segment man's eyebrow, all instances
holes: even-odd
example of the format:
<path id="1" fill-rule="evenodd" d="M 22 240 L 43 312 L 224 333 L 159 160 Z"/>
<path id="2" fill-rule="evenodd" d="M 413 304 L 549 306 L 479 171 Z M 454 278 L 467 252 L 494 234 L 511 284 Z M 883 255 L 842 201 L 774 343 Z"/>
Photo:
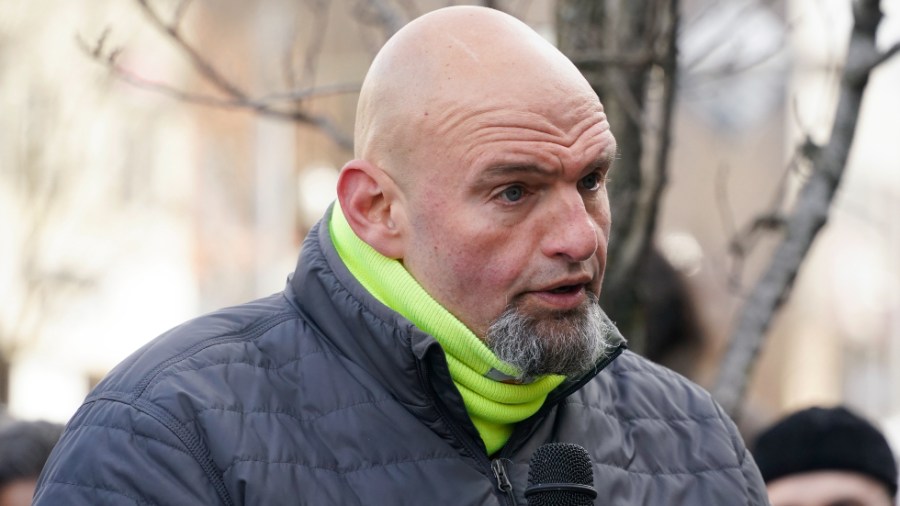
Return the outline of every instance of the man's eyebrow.
<path id="1" fill-rule="evenodd" d="M 481 173 L 480 179 L 507 176 L 513 174 L 532 174 L 544 176 L 552 176 L 556 171 L 532 164 L 514 163 L 501 164 L 490 166 Z M 605 169 L 611 167 L 615 159 L 618 158 L 618 150 L 611 150 L 604 153 L 585 167 L 585 170 L 590 170 Z"/>
<path id="2" fill-rule="evenodd" d="M 555 172 L 533 164 L 510 163 L 508 164 L 500 164 L 489 167 L 483 171 L 480 178 L 488 178 L 505 176 L 513 174 L 535 174 L 545 176 L 551 176 Z"/>
<path id="3" fill-rule="evenodd" d="M 610 168 L 614 164 L 615 160 L 619 158 L 619 154 L 618 150 L 613 150 L 606 153 L 591 164 L 591 167 L 602 169 L 606 169 Z"/>
<path id="4" fill-rule="evenodd" d="M 860 500 L 854 497 L 840 497 L 831 500 L 830 499 L 826 506 L 864 506 L 864 503 Z"/>
<path id="5" fill-rule="evenodd" d="M 604 167 L 610 167 L 614 164 L 615 160 L 619 159 L 621 155 L 618 144 L 614 144 L 612 149 L 608 149 L 604 151 L 601 157 L 595 162 L 597 166 Z"/>

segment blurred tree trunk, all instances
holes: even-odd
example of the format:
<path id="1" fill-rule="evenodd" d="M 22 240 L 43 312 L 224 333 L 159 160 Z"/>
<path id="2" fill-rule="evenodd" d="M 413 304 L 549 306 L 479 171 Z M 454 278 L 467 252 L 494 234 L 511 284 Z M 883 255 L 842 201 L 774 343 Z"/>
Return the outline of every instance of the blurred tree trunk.
<path id="1" fill-rule="evenodd" d="M 900 41 L 883 51 L 876 46 L 876 34 L 883 17 L 880 0 L 858 0 L 853 3 L 853 25 L 849 40 L 846 61 L 841 73 L 836 111 L 829 140 L 824 146 L 813 145 L 811 139 L 803 149 L 812 164 L 812 170 L 798 194 L 794 206 L 782 220 L 783 235 L 769 261 L 768 265 L 741 308 L 737 324 L 730 338 L 728 347 L 719 367 L 719 375 L 712 391 L 727 413 L 736 418 L 740 416 L 747 388 L 766 336 L 773 319 L 789 296 L 800 269 L 818 234 L 827 222 L 836 193 L 842 180 L 855 135 L 863 98 L 871 73 L 880 65 L 900 52 Z"/>
<path id="2" fill-rule="evenodd" d="M 609 187 L 613 220 L 609 249 L 609 258 L 601 298 L 602 306 L 628 338 L 632 349 L 640 353 L 646 353 L 646 332 L 643 317 L 646 296 L 636 280 L 642 265 L 647 262 L 656 225 L 657 210 L 665 183 L 677 63 L 676 35 L 678 24 L 678 0 L 559 0 L 555 9 L 559 48 L 578 66 L 600 98 L 618 142 L 619 155 L 614 166 Z"/>

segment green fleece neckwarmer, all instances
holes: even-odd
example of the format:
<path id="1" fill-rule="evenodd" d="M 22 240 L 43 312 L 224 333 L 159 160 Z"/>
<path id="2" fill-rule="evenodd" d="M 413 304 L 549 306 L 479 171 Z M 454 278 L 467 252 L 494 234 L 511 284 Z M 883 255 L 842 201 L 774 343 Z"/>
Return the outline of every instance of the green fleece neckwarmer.
<path id="1" fill-rule="evenodd" d="M 501 449 L 510 436 L 515 424 L 534 414 L 543 404 L 549 392 L 562 383 L 564 376 L 548 375 L 527 384 L 503 382 L 517 377 L 515 368 L 501 360 L 459 320 L 431 297 L 408 272 L 399 261 L 381 255 L 355 234 L 343 214 L 336 201 L 330 219 L 330 235 L 339 255 L 355 278 L 377 299 L 435 338 L 445 351 L 451 376 L 462 396 L 466 408 L 490 455 Z"/>

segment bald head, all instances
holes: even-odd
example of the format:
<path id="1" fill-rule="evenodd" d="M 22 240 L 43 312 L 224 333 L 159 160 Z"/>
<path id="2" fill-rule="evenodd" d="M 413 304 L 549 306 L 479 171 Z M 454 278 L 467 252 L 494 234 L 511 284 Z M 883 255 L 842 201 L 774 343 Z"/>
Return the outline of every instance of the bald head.
<path id="1" fill-rule="evenodd" d="M 563 54 L 524 23 L 509 15 L 492 9 L 472 6 L 456 6 L 433 11 L 411 22 L 394 35 L 377 55 L 366 77 L 360 94 L 355 133 L 355 155 L 376 165 L 393 176 L 403 179 L 416 164 L 412 163 L 416 150 L 426 149 L 423 143 L 439 140 L 458 122 L 486 108 L 503 108 L 537 113 L 560 106 L 555 98 L 576 96 L 599 107 L 595 94 L 577 69 Z"/>

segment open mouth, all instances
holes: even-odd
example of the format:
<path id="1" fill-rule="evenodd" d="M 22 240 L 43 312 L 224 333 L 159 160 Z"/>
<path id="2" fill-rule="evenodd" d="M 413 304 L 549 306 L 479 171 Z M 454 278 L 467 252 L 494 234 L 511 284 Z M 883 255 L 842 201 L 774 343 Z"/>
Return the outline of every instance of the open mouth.
<path id="1" fill-rule="evenodd" d="M 577 284 L 573 285 L 566 285 L 555 288 L 549 291 L 549 293 L 558 294 L 569 294 L 574 293 L 582 289 L 583 285 Z"/>

